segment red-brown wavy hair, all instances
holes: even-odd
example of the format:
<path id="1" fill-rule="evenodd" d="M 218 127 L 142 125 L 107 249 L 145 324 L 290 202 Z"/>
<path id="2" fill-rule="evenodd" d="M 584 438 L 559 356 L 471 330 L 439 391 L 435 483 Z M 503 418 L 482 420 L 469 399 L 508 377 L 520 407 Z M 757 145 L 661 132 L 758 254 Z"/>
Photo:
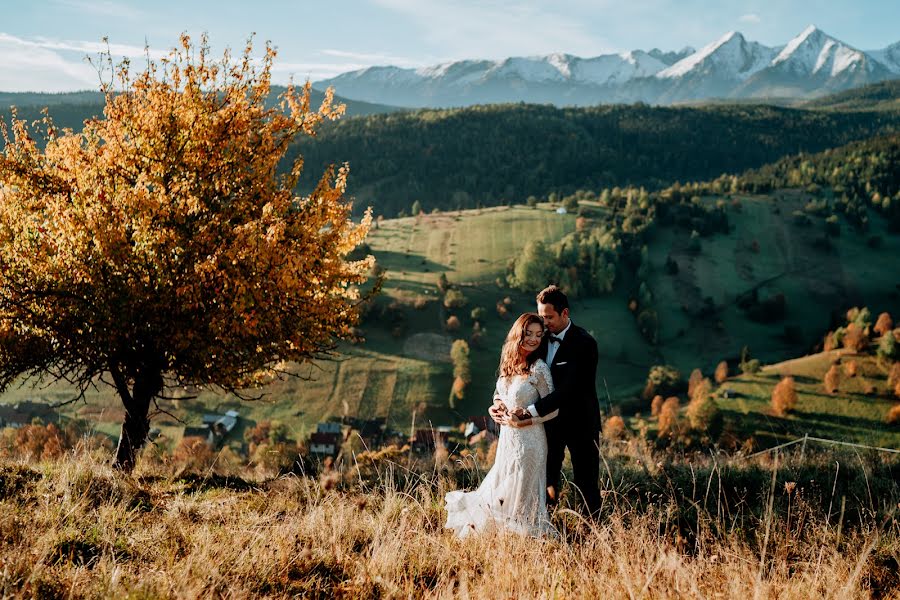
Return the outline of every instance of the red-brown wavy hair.
<path id="1" fill-rule="evenodd" d="M 542 318 L 537 313 L 524 313 L 518 317 L 511 327 L 502 346 L 500 361 L 498 372 L 499 376 L 504 377 L 527 374 L 533 364 L 537 359 L 547 357 L 548 339 Z M 526 330 L 532 324 L 539 324 L 544 332 L 539 347 L 525 357 L 521 356 L 520 347 L 524 339 Z"/>

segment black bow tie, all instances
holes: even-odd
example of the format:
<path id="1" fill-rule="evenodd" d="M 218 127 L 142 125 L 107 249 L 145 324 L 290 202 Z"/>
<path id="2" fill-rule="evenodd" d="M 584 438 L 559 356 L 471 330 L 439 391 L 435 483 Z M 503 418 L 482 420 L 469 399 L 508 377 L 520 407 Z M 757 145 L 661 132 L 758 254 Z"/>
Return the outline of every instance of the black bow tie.
<path id="1" fill-rule="evenodd" d="M 549 342 L 553 342 L 560 343 L 563 341 L 563 338 L 554 335 L 550 335 L 549 338 Z"/>

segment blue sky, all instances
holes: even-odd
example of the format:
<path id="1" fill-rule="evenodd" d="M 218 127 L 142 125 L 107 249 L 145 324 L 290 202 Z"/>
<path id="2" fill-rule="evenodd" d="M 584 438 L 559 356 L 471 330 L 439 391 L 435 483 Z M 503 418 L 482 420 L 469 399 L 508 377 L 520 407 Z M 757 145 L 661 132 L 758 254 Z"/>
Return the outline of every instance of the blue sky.
<path id="1" fill-rule="evenodd" d="M 95 54 L 103 37 L 108 37 L 115 56 L 141 56 L 146 41 L 155 55 L 172 47 L 183 30 L 196 37 L 207 31 L 214 48 L 242 48 L 247 36 L 254 31 L 259 45 L 270 39 L 279 51 L 274 79 L 316 80 L 372 65 L 422 66 L 464 58 L 496 58 L 564 52 L 584 56 L 638 49 L 676 50 L 688 45 L 699 48 L 731 30 L 739 30 L 750 39 L 774 46 L 786 43 L 811 23 L 850 45 L 862 50 L 879 49 L 900 40 L 900 0 L 517 0 L 358 0 L 314 2 L 306 0 L 159 0 L 155 2 L 126 0 L 7 0 L 0 32 L 0 91 L 95 89 L 99 78 L 82 57 Z"/>

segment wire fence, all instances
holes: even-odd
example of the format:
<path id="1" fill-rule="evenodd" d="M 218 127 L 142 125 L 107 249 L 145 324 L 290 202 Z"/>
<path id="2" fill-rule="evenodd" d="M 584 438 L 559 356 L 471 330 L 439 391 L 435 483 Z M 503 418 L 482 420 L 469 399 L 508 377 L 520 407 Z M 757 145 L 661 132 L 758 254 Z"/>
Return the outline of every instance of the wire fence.
<path id="1" fill-rule="evenodd" d="M 895 454 L 900 454 L 900 450 L 888 448 L 872 446 L 849 442 L 828 439 L 811 436 L 807 434 L 802 437 L 752 454 L 747 456 L 748 459 L 801 443 L 801 454 L 805 449 L 807 442 L 845 446 Z"/>

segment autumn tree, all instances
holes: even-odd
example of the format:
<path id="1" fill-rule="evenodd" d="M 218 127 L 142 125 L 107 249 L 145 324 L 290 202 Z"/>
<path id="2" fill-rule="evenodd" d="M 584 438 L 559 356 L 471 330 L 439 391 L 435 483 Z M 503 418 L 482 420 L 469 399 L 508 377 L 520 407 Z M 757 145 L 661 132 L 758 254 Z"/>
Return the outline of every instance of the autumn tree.
<path id="1" fill-rule="evenodd" d="M 785 377 L 774 387 L 771 399 L 772 410 L 775 415 L 783 417 L 790 411 L 794 409 L 797 403 L 798 397 L 795 385 L 795 381 L 792 376 Z"/>
<path id="2" fill-rule="evenodd" d="M 678 397 L 669 397 L 663 403 L 660 409 L 658 421 L 658 438 L 675 438 L 678 432 L 680 403 Z"/>
<path id="3" fill-rule="evenodd" d="M 880 336 L 892 331 L 893 327 L 893 322 L 890 314 L 886 312 L 882 312 L 879 316 L 873 328 L 874 332 Z"/>
<path id="4" fill-rule="evenodd" d="M 456 398 L 461 399 L 464 397 L 465 389 L 471 381 L 470 350 L 468 343 L 463 340 L 455 340 L 452 345 L 450 354 L 453 367 L 454 382 L 452 387 L 451 400 L 451 406 Z"/>
<path id="5" fill-rule="evenodd" d="M 714 379 L 717 384 L 721 384 L 725 382 L 729 375 L 728 365 L 726 361 L 721 361 L 716 367 L 714 375 Z"/>
<path id="6" fill-rule="evenodd" d="M 295 191 L 302 172 L 302 156 L 287 164 L 282 160 L 295 138 L 313 134 L 320 123 L 343 113 L 329 90 L 318 110 L 310 108 L 310 86 L 288 87 L 274 104 L 270 101 L 270 80 L 275 51 L 268 46 L 261 62 L 254 59 L 249 42 L 240 58 L 211 59 L 206 38 L 199 45 L 182 35 L 181 45 L 158 63 L 148 59 L 145 71 L 133 76 L 126 61 L 114 68 L 112 81 L 105 85 L 104 117 L 86 122 L 82 132 L 57 129 L 48 116 L 38 128 L 13 117 L 11 128 L 3 128 L 5 147 L 0 158 L 0 384 L 4 389 L 20 376 L 67 380 L 83 391 L 100 382 L 114 386 L 126 410 L 114 465 L 129 471 L 149 432 L 149 407 L 170 388 L 215 388 L 240 394 L 288 372 L 292 363 L 310 361 L 333 349 L 336 339 L 349 335 L 358 318 L 359 284 L 365 282 L 374 259 L 348 260 L 348 254 L 366 238 L 371 215 L 354 224 L 350 206 L 343 198 L 349 168 L 327 169 L 310 195 L 298 196 Z M 32 129 L 42 129 L 44 144 L 40 146 Z"/>
<path id="7" fill-rule="evenodd" d="M 833 364 L 826 373 L 823 379 L 823 383 L 826 393 L 834 394 L 838 391 L 840 382 L 840 371 L 837 364 Z"/>

